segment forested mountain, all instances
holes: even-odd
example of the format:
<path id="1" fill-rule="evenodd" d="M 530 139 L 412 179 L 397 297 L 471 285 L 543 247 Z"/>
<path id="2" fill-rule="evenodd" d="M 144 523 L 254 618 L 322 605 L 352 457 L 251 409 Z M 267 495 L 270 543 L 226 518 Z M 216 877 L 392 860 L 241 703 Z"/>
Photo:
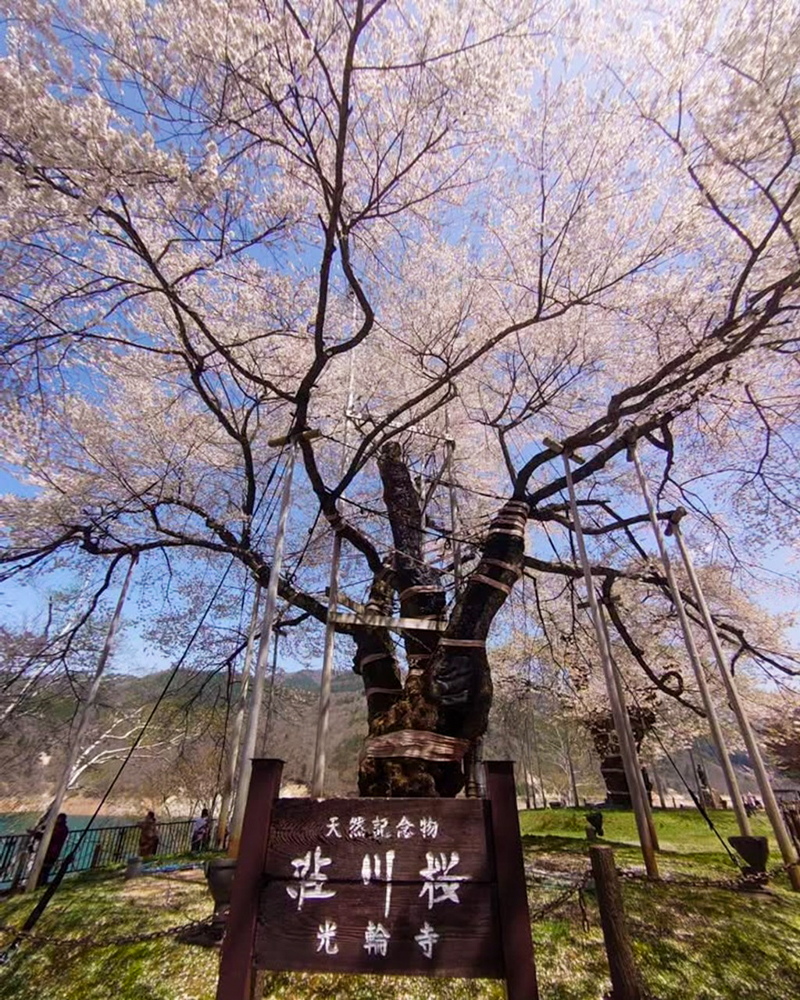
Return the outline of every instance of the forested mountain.
<path id="1" fill-rule="evenodd" d="M 224 672 L 203 674 L 185 669 L 176 674 L 163 701 L 116 787 L 113 800 L 149 801 L 158 808 L 170 795 L 191 801 L 208 802 L 218 784 L 221 753 L 228 750 L 239 685 L 233 684 L 231 710 L 227 703 L 228 679 Z M 77 779 L 72 783 L 71 794 L 93 798 L 102 794 L 162 691 L 168 676 L 167 672 L 145 675 L 113 674 L 104 681 Z M 0 794 L 12 801 L 46 796 L 61 769 L 74 709 L 74 698 L 66 681 L 61 691 L 17 721 L 0 742 Z M 285 759 L 287 781 L 308 781 L 313 757 L 313 737 L 319 685 L 319 674 L 305 669 L 294 673 L 278 672 L 271 710 L 267 691 L 258 751 Z M 366 729 L 360 680 L 353 674 L 337 674 L 334 679 L 329 762 L 330 791 L 341 795 L 354 792 L 358 743 Z M 79 686 L 81 677 L 72 679 Z"/>
<path id="2" fill-rule="evenodd" d="M 220 767 L 230 749 L 230 733 L 239 690 L 235 681 L 228 711 L 228 677 L 224 671 L 202 673 L 186 669 L 177 672 L 137 751 L 127 765 L 109 801 L 110 811 L 127 814 L 152 807 L 161 815 L 183 815 L 211 802 L 220 785 Z M 491 717 L 485 751 L 487 759 L 515 759 L 519 798 L 541 806 L 540 788 L 543 781 L 547 801 L 573 802 L 571 764 L 580 801 L 601 801 L 605 795 L 599 757 L 587 729 L 573 716 L 551 704 L 534 708 L 514 691 L 499 690 Z M 131 744 L 165 686 L 167 671 L 145 675 L 114 673 L 105 680 L 84 758 L 69 796 L 74 803 L 94 802 L 104 793 Z M 2 741 L 0 792 L 6 810 L 35 810 L 44 804 L 61 768 L 75 701 L 67 684 L 59 696 L 51 695 L 36 713 L 27 714 Z M 292 672 L 278 671 L 273 695 L 266 689 L 257 753 L 285 760 L 284 781 L 299 795 L 309 786 L 312 772 L 320 671 L 304 669 Z M 334 674 L 327 765 L 326 794 L 349 796 L 357 793 L 358 756 L 367 725 L 361 679 L 348 671 Z M 646 749 L 650 771 L 657 767 L 668 804 L 689 800 L 684 781 L 652 740 Z M 713 788 L 725 788 L 709 742 L 697 740 L 692 755 L 703 765 Z M 672 745 L 672 755 L 683 777 L 696 787 L 688 750 Z M 734 757 L 745 789 L 755 791 L 745 755 Z"/>

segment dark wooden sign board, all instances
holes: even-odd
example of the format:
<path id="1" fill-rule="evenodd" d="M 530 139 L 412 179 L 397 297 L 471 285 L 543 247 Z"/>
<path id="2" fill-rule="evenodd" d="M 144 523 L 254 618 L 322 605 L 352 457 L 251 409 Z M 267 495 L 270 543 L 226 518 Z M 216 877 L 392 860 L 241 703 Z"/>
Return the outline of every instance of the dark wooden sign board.
<path id="1" fill-rule="evenodd" d="M 538 1000 L 512 762 L 486 762 L 487 799 L 279 799 L 282 761 L 254 760 L 227 928 L 223 944 L 217 1000 L 249 1000 L 253 970 L 506 979 L 508 1000 Z"/>

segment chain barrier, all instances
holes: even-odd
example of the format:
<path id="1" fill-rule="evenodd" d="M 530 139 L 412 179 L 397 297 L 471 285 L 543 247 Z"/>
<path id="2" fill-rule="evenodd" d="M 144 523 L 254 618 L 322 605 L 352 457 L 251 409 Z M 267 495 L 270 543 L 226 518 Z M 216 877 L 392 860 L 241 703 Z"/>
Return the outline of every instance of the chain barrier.
<path id="1" fill-rule="evenodd" d="M 617 872 L 621 880 L 631 883 L 636 882 L 647 883 L 658 886 L 676 886 L 688 888 L 723 890 L 742 892 L 754 889 L 763 889 L 766 883 L 779 875 L 787 872 L 791 865 L 783 864 L 774 867 L 763 873 L 741 874 L 737 878 L 717 879 L 676 875 L 663 876 L 658 879 L 651 878 L 643 871 L 618 868 Z M 588 930 L 590 926 L 586 905 L 585 890 L 593 878 L 590 868 L 573 884 L 569 886 L 551 901 L 530 912 L 531 923 L 536 923 L 562 907 L 576 895 L 581 912 L 581 919 L 584 931 Z M 536 886 L 536 881 L 526 880 L 528 888 Z"/>
<path id="2" fill-rule="evenodd" d="M 102 940 L 98 940 L 90 935 L 63 938 L 27 932 L 9 925 L 0 924 L 0 932 L 13 937 L 18 941 L 22 940 L 39 945 L 49 945 L 67 949 L 80 950 L 137 944 L 202 929 L 210 929 L 213 918 L 208 917 L 183 924 L 148 932 L 117 936 Z"/>
<path id="3" fill-rule="evenodd" d="M 211 928 L 212 916 L 149 932 L 116 936 L 99 941 L 91 935 L 63 938 L 27 932 L 9 925 L 0 924 L 0 933 L 12 937 L 17 944 L 22 940 L 42 946 L 47 945 L 76 950 L 126 946 Z M 741 892 L 750 887 L 761 888 L 769 880 L 787 871 L 792 865 L 784 864 L 773 868 L 764 873 L 742 874 L 737 878 L 724 879 L 678 876 L 668 876 L 657 879 L 650 878 L 644 871 L 617 868 L 619 877 L 624 881 L 693 888 L 731 890 Z M 586 870 L 581 877 L 552 900 L 530 912 L 531 923 L 536 923 L 562 907 L 576 895 L 581 914 L 582 925 L 585 931 L 590 928 L 584 892 L 592 878 L 591 870 Z M 526 880 L 529 887 L 537 883 Z"/>
<path id="4" fill-rule="evenodd" d="M 777 866 L 764 872 L 748 873 L 741 872 L 739 876 L 734 878 L 720 879 L 686 876 L 663 876 L 658 879 L 651 878 L 645 872 L 628 869 L 618 869 L 619 878 L 629 882 L 644 882 L 656 885 L 672 885 L 691 888 L 728 890 L 741 892 L 753 888 L 763 888 L 767 882 L 779 875 L 787 872 L 792 865 L 786 864 Z"/>
<path id="5" fill-rule="evenodd" d="M 560 908 L 572 898 L 577 895 L 581 914 L 582 923 L 584 930 L 588 930 L 590 926 L 586 907 L 584 891 L 592 876 L 590 870 L 586 870 L 578 881 L 568 887 L 555 898 L 549 902 L 530 912 L 531 923 L 535 923 L 542 920 L 551 913 Z M 531 881 L 527 881 L 528 886 L 532 885 Z"/>

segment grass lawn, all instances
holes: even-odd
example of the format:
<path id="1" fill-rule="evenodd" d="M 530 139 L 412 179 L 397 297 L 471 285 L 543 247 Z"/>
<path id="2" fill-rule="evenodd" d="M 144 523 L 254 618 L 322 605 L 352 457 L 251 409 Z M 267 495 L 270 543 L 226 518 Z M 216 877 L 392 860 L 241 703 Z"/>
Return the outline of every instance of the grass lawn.
<path id="1" fill-rule="evenodd" d="M 800 996 L 800 898 L 789 890 L 787 880 L 782 875 L 773 882 L 771 893 L 748 893 L 665 884 L 624 883 L 624 895 L 636 956 L 648 993 L 658 1000 L 787 1000 Z M 548 920 L 533 925 L 542 1000 L 587 1000 L 600 997 L 609 985 L 595 901 L 588 893 L 590 930 L 582 931 L 580 908 L 573 900 Z M 655 820 L 661 848 L 659 864 L 662 875 L 684 880 L 698 878 L 725 879 L 737 874 L 718 839 L 694 810 L 656 811 Z M 536 873 L 573 867 L 578 872 L 588 867 L 588 847 L 584 836 L 584 810 L 551 810 L 520 814 L 527 862 Z M 605 842 L 613 847 L 619 868 L 644 869 L 631 812 L 604 812 Z M 738 832 L 730 811 L 710 813 L 723 838 Z M 753 818 L 753 834 L 769 836 L 768 822 L 760 815 Z M 770 837 L 770 868 L 782 861 Z M 536 907 L 536 882 L 531 889 L 532 907 Z"/>
<path id="2" fill-rule="evenodd" d="M 649 995 L 658 1000 L 785 1000 L 800 996 L 800 900 L 779 877 L 768 894 L 626 881 L 624 893 L 637 958 Z M 0 972 L 0 998 L 12 1000 L 214 1000 L 218 953 L 165 939 L 128 945 L 77 951 L 54 945 L 24 946 Z M 92 934 L 98 939 L 172 926 L 208 914 L 212 905 L 200 873 L 146 878 L 125 882 L 119 873 L 78 877 L 64 883 L 36 930 L 42 935 L 62 938 Z M 585 895 L 588 930 L 576 895 L 533 926 L 542 1000 L 600 1000 L 610 987 L 596 901 L 589 890 Z M 265 979 L 264 997 L 279 1000 L 436 1000 L 499 999 L 504 996 L 503 984 L 491 982 L 270 974 Z M 564 872 L 581 873 L 589 866 L 582 809 L 521 813 L 532 912 L 560 894 L 564 885 Z M 662 850 L 658 860 L 664 876 L 722 878 L 736 874 L 719 842 L 694 810 L 655 813 Z M 613 846 L 619 867 L 642 869 L 632 815 L 622 812 L 605 814 L 605 841 Z M 0 900 L 0 924 L 20 924 L 37 896 Z M 736 831 L 731 813 L 712 814 L 723 837 Z M 756 817 L 754 833 L 767 834 L 766 822 Z M 770 863 L 779 864 L 779 856 L 772 850 Z"/>

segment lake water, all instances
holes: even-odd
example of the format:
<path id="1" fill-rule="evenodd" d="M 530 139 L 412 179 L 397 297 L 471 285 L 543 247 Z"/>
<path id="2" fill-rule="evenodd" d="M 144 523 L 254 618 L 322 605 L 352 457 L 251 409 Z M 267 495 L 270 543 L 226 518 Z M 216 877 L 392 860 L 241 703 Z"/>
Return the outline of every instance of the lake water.
<path id="1" fill-rule="evenodd" d="M 0 813 L 0 836 L 25 833 L 27 829 L 32 828 L 41 817 L 41 813 L 21 813 Z M 131 825 L 139 822 L 144 816 L 129 817 L 100 815 L 93 823 L 93 827 L 100 828 Z M 67 812 L 67 823 L 70 830 L 83 830 L 87 825 L 91 817 L 86 815 L 73 815 Z"/>
<path id="2" fill-rule="evenodd" d="M 138 853 L 140 832 L 138 824 L 143 817 L 128 817 L 120 816 L 98 817 L 83 838 L 81 831 L 85 830 L 91 817 L 86 815 L 71 815 L 67 813 L 69 834 L 61 853 L 61 857 L 71 856 L 70 872 L 122 863 L 129 857 Z M 40 813 L 0 813 L 0 889 L 6 889 L 19 870 L 20 859 L 29 857 L 25 844 L 14 835 L 23 834 L 38 821 Z M 159 856 L 182 853 L 190 849 L 192 823 L 191 819 L 169 820 L 159 824 Z"/>

